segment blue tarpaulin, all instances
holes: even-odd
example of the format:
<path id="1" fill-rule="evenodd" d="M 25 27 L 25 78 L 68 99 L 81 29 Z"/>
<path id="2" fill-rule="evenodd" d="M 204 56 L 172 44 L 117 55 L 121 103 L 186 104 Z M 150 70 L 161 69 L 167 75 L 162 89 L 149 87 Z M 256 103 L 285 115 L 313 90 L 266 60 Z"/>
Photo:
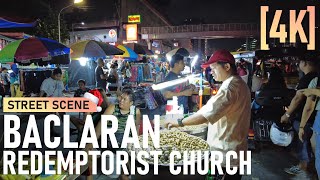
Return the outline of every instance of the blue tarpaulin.
<path id="1" fill-rule="evenodd" d="M 0 29 L 5 28 L 23 28 L 34 27 L 36 24 L 36 22 L 27 23 L 23 22 L 25 23 L 18 22 L 14 22 L 10 20 L 5 19 L 1 17 L 0 18 Z"/>

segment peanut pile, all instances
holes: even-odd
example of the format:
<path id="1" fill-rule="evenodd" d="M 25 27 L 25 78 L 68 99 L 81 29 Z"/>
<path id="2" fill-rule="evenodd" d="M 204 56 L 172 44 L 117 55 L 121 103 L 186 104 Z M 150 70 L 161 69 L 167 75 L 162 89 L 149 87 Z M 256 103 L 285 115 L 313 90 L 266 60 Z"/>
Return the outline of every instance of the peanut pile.
<path id="1" fill-rule="evenodd" d="M 187 134 L 187 133 L 175 130 L 169 130 L 165 131 L 161 131 L 160 136 L 160 148 L 155 148 L 151 139 L 150 137 L 148 142 L 149 146 L 148 148 L 135 148 L 131 144 L 128 148 L 129 151 L 134 151 L 137 153 L 140 151 L 148 151 L 146 152 L 155 151 L 162 151 L 162 154 L 159 159 L 159 164 L 162 165 L 169 165 L 170 152 L 174 151 L 178 151 L 182 154 L 180 155 L 183 156 L 184 151 L 187 151 L 189 156 L 190 155 L 190 151 L 199 151 L 204 152 L 205 151 L 209 151 L 209 146 L 206 141 L 198 137 Z M 147 158 L 143 159 L 152 165 L 154 161 L 154 156 L 150 155 L 150 158 L 146 159 Z M 175 157 L 174 162 L 176 164 L 182 164 L 183 160 L 183 158 L 179 159 Z M 139 136 L 139 139 L 141 147 L 142 147 L 142 136 Z M 198 158 L 200 157 L 196 157 L 196 159 Z"/>

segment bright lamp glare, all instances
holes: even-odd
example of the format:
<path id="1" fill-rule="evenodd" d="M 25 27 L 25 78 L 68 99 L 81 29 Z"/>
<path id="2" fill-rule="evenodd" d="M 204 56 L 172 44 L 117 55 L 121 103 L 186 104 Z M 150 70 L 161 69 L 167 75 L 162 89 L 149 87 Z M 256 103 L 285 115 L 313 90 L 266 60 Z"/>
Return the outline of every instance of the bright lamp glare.
<path id="1" fill-rule="evenodd" d="M 190 81 L 196 77 L 200 75 L 198 74 L 194 75 L 190 75 L 184 78 L 182 78 L 174 80 L 167 82 L 162 83 L 155 85 L 152 86 L 153 91 L 154 90 L 158 90 L 165 89 L 165 88 L 173 86 L 179 84 L 189 81 Z"/>
<path id="2" fill-rule="evenodd" d="M 199 57 L 197 54 L 196 57 L 195 55 L 191 64 L 192 67 L 194 67 Z"/>
<path id="3" fill-rule="evenodd" d="M 80 3 L 84 1 L 82 0 L 74 0 L 74 4 Z"/>
<path id="4" fill-rule="evenodd" d="M 80 59 L 79 57 L 79 61 L 81 66 L 85 66 L 88 60 L 89 59 L 85 57 L 81 57 Z"/>
<path id="5" fill-rule="evenodd" d="M 169 62 L 171 61 L 172 57 L 167 55 L 166 57 Z"/>
<path id="6" fill-rule="evenodd" d="M 154 55 L 154 58 L 157 59 L 158 57 L 158 55 Z"/>

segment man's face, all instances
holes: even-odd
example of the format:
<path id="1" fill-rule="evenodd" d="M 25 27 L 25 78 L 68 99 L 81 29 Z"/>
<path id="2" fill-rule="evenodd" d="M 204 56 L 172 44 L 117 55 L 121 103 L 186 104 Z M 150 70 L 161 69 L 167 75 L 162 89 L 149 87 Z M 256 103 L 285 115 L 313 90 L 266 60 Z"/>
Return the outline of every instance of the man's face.
<path id="1" fill-rule="evenodd" d="M 118 98 L 119 102 L 119 107 L 124 110 L 129 110 L 131 105 L 133 104 L 133 101 L 131 101 L 129 96 L 128 95 L 124 93 L 125 94 L 123 94 Z"/>
<path id="2" fill-rule="evenodd" d="M 302 61 L 299 61 L 299 69 L 302 71 L 304 71 L 304 67 L 306 66 L 306 62 Z"/>
<path id="3" fill-rule="evenodd" d="M 98 63 L 99 66 L 104 66 L 104 61 L 103 60 L 99 60 Z"/>
<path id="4" fill-rule="evenodd" d="M 62 78 L 62 74 L 57 74 L 52 77 L 56 80 L 61 80 Z"/>
<path id="5" fill-rule="evenodd" d="M 85 84 L 83 82 L 79 82 L 78 85 L 80 89 L 84 89 L 85 88 Z"/>
<path id="6" fill-rule="evenodd" d="M 230 65 L 226 64 L 225 65 L 221 65 L 217 63 L 212 63 L 214 64 L 210 64 L 211 72 L 211 73 L 213 76 L 213 77 L 216 81 L 220 81 L 220 82 L 225 80 L 226 79 L 227 79 L 229 72 L 228 74 L 228 70 L 230 70 Z"/>
<path id="7" fill-rule="evenodd" d="M 185 64 L 183 60 L 179 61 L 177 61 L 179 62 L 174 65 L 177 66 L 180 72 L 184 70 L 185 66 Z"/>
<path id="8" fill-rule="evenodd" d="M 4 70 L 1 72 L 6 73 L 8 72 L 8 70 Z"/>

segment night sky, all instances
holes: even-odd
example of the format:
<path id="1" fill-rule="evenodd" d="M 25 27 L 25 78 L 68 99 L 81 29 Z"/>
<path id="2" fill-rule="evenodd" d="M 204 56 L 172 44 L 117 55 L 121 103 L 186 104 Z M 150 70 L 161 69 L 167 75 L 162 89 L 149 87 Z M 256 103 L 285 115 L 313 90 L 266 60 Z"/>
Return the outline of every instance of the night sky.
<path id="1" fill-rule="evenodd" d="M 167 18 L 170 23 L 174 25 L 193 24 L 197 24 L 201 23 L 205 24 L 216 23 L 260 23 L 260 5 L 270 5 L 270 11 L 273 12 L 277 9 L 282 9 L 286 10 L 291 9 L 305 9 L 307 5 L 317 5 L 316 14 L 316 25 L 319 27 L 320 1 L 316 0 L 237 0 L 156 0 L 148 0 L 157 10 L 161 12 L 163 16 Z M 34 19 L 40 18 L 46 15 L 49 6 L 54 9 L 59 10 L 63 7 L 72 4 L 73 0 L 0 0 L 1 4 L 0 9 L 0 16 L 15 16 Z M 71 8 L 64 12 L 68 24 L 83 22 L 95 22 L 99 21 L 117 19 L 116 8 L 115 9 L 117 0 L 84 0 L 83 8 Z M 288 23 L 288 11 L 283 14 L 281 21 Z M 225 44 L 230 44 L 227 39 L 224 43 L 220 43 L 215 42 L 210 44 Z M 237 46 L 245 41 L 243 40 L 237 40 Z M 268 19 L 269 25 L 272 18 L 270 13 Z M 303 24 L 307 24 L 305 20 Z"/>
<path id="2" fill-rule="evenodd" d="M 192 19 L 195 23 L 199 22 L 206 23 L 217 23 L 240 22 L 259 22 L 260 14 L 260 5 L 266 4 L 270 5 L 273 9 L 278 8 L 287 8 L 306 7 L 307 4 L 315 4 L 320 5 L 319 1 L 313 0 L 270 0 L 268 1 L 258 0 L 182 0 L 148 0 L 173 24 L 176 25 L 184 24 L 185 19 Z M 50 5 L 53 9 L 60 9 L 65 6 L 72 3 L 72 0 L 0 0 L 1 4 L 0 9 L 0 16 L 7 15 L 11 15 L 34 18 L 40 17 L 46 13 L 46 5 Z M 82 11 L 86 12 L 85 17 L 81 17 L 89 21 L 97 21 L 100 19 L 105 20 L 115 18 L 115 2 L 118 0 L 84 0 L 86 8 L 78 11 Z"/>

